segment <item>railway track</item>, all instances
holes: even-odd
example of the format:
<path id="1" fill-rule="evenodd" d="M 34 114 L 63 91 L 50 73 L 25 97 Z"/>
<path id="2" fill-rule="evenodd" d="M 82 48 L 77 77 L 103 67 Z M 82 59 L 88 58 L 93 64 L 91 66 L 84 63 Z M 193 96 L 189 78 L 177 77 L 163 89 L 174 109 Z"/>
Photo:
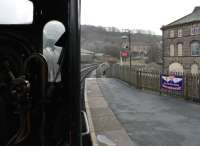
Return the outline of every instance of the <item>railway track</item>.
<path id="1" fill-rule="evenodd" d="M 95 70 L 98 66 L 98 64 L 87 64 L 89 65 L 85 65 L 85 66 L 81 68 L 81 77 L 80 81 L 81 85 L 81 97 L 84 101 L 84 92 L 85 78 L 87 78 L 91 72 Z M 83 103 L 83 107 L 84 109 L 84 105 Z"/>
<path id="2" fill-rule="evenodd" d="M 83 80 L 94 70 L 98 67 L 98 64 L 92 64 L 85 66 L 82 68 L 81 69 L 81 83 L 85 81 Z"/>

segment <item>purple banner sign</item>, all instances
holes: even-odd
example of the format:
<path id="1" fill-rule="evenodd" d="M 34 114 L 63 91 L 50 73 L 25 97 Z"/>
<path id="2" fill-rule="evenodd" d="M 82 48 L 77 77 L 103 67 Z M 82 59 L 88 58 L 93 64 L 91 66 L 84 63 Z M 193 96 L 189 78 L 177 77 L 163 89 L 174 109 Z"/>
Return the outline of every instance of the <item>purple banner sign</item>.
<path id="1" fill-rule="evenodd" d="M 184 89 L 184 81 L 183 76 L 171 75 L 161 75 L 160 80 L 160 84 L 161 88 L 174 91 L 183 91 Z"/>

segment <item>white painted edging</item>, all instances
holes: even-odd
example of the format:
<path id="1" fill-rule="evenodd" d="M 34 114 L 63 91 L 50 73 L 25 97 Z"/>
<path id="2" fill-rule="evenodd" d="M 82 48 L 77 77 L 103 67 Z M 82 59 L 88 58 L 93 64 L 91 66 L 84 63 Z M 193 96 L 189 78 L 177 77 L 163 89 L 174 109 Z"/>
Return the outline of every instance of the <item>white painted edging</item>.
<path id="1" fill-rule="evenodd" d="M 86 78 L 85 81 L 85 89 L 84 87 L 85 93 L 84 92 L 85 101 L 86 111 L 88 119 L 90 131 L 90 135 L 92 143 L 92 146 L 98 146 L 97 138 L 95 132 L 93 123 L 92 118 L 91 112 L 89 106 L 87 94 L 87 86 L 88 78 Z"/>

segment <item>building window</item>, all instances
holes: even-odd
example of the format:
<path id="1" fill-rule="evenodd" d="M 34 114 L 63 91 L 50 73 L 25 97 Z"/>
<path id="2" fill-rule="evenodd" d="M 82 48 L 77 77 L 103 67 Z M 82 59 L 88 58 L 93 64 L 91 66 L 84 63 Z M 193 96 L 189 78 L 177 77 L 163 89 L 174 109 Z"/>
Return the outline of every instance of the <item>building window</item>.
<path id="1" fill-rule="evenodd" d="M 191 35 L 195 35 L 199 33 L 199 27 L 196 26 L 192 26 L 191 31 Z"/>
<path id="2" fill-rule="evenodd" d="M 182 29 L 178 29 L 178 37 L 182 37 Z"/>
<path id="3" fill-rule="evenodd" d="M 191 73 L 194 74 L 198 74 L 198 65 L 197 64 L 193 64 L 191 67 Z"/>
<path id="4" fill-rule="evenodd" d="M 174 45 L 172 43 L 170 46 L 170 56 L 174 56 Z"/>
<path id="5" fill-rule="evenodd" d="M 200 45 L 198 41 L 193 41 L 191 44 L 191 55 L 194 56 L 198 56 L 199 54 Z"/>
<path id="6" fill-rule="evenodd" d="M 52 83 L 55 82 L 60 82 L 61 80 L 61 75 L 59 71 L 59 66 L 57 62 L 58 62 L 60 54 L 61 54 L 62 48 L 62 47 L 55 46 L 55 44 L 61 37 L 64 33 L 65 31 L 65 27 L 62 22 L 57 21 L 53 20 L 46 23 L 43 29 L 43 54 L 47 62 L 48 68 L 48 82 Z"/>
<path id="7" fill-rule="evenodd" d="M 177 47 L 178 49 L 178 56 L 182 56 L 182 50 L 183 46 L 182 43 L 178 43 Z"/>
<path id="8" fill-rule="evenodd" d="M 174 38 L 174 30 L 170 30 L 170 38 Z"/>
<path id="9" fill-rule="evenodd" d="M 4 24 L 8 25 L 13 24 L 32 24 L 33 20 L 34 10 L 34 6 L 32 2 L 28 0 L 0 0 L 0 24 Z"/>

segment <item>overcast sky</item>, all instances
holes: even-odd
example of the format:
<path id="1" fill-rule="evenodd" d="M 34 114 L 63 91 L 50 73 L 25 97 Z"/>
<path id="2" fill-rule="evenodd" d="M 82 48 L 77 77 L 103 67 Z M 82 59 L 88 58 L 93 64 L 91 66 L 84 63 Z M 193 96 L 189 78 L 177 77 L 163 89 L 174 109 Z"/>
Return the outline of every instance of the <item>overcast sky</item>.
<path id="1" fill-rule="evenodd" d="M 195 6 L 200 6 L 200 0 L 82 0 L 82 17 L 81 24 L 87 24 L 99 26 L 114 26 L 119 28 L 140 29 L 150 30 L 160 35 L 163 33 L 160 30 L 161 26 L 168 24 L 192 12 Z"/>

